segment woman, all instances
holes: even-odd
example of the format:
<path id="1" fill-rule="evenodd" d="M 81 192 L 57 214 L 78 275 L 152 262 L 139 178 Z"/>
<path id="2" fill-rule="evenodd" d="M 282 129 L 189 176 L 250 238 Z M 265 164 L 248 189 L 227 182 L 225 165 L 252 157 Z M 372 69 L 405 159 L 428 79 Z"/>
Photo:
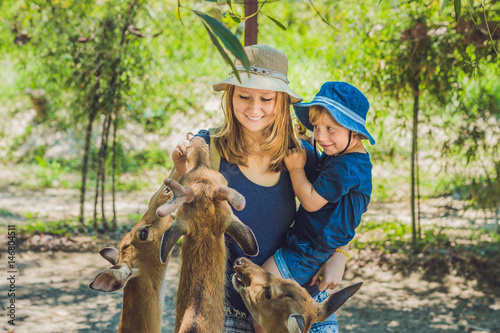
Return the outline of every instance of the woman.
<path id="1" fill-rule="evenodd" d="M 281 246 L 284 235 L 293 222 L 296 209 L 295 199 L 290 178 L 284 163 L 287 150 L 298 146 L 290 114 L 290 104 L 302 101 L 301 97 L 289 88 L 287 76 L 288 68 L 288 59 L 284 53 L 266 45 L 258 45 L 244 47 L 251 67 L 251 73 L 247 74 L 244 67 L 237 61 L 235 65 L 241 79 L 240 83 L 233 73 L 225 80 L 213 85 L 214 91 L 224 91 L 224 122 L 209 132 L 204 129 L 197 134 L 210 143 L 210 132 L 213 137 L 210 149 L 216 149 L 220 157 L 219 171 L 226 177 L 229 186 L 246 197 L 246 206 L 243 210 L 234 212 L 238 218 L 252 229 L 258 242 L 260 251 L 257 257 L 251 258 L 256 264 L 261 265 Z M 254 332 L 252 320 L 239 294 L 229 284 L 226 284 L 227 294 L 226 318 L 225 322 L 226 332 Z M 186 172 L 186 141 L 178 145 L 172 156 L 175 168 L 171 178 L 177 179 Z M 236 243 L 227 236 L 228 256 L 227 276 L 233 275 L 233 261 L 244 255 Z M 315 170 L 315 159 L 312 147 L 308 146 L 308 163 L 305 169 L 308 175 L 313 175 Z M 321 327 L 321 332 L 338 332 L 335 314 L 328 321 L 329 328 Z M 329 282 L 326 276 L 321 282 L 323 286 L 327 286 Z M 324 292 L 317 296 L 320 301 L 325 298 Z"/>

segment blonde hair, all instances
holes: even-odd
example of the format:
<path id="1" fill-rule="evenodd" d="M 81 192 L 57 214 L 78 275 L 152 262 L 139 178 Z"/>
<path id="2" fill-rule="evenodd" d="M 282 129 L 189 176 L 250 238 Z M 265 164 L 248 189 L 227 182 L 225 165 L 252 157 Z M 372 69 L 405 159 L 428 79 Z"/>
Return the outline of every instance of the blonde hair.
<path id="1" fill-rule="evenodd" d="M 319 118 L 324 115 L 326 115 L 336 124 L 340 126 L 341 126 L 333 117 L 327 109 L 321 106 L 317 105 L 314 105 L 309 107 L 309 121 L 312 125 Z"/>
<path id="2" fill-rule="evenodd" d="M 309 107 L 309 121 L 312 125 L 319 118 L 324 115 L 326 115 L 337 125 L 345 128 L 343 125 L 338 123 L 330 113 L 327 109 L 319 105 L 314 105 Z M 362 140 L 368 139 L 363 135 L 355 131 L 351 131 Z"/>
<path id="3" fill-rule="evenodd" d="M 270 157 L 270 163 L 268 167 L 268 172 L 280 172 L 286 170 L 284 160 L 287 150 L 295 147 L 299 147 L 298 141 L 295 137 L 290 112 L 290 99 L 289 95 L 283 92 L 276 92 L 276 96 L 275 111 L 276 117 L 273 123 L 266 130 L 266 138 L 260 149 L 260 154 Z M 214 143 L 221 156 L 230 163 L 244 166 L 248 166 L 247 161 L 249 150 L 245 141 L 242 126 L 236 119 L 234 115 L 233 97 L 235 88 L 234 85 L 228 85 L 223 96 L 224 106 L 223 104 L 224 116 L 223 123 L 215 127 L 214 132 L 215 134 Z"/>

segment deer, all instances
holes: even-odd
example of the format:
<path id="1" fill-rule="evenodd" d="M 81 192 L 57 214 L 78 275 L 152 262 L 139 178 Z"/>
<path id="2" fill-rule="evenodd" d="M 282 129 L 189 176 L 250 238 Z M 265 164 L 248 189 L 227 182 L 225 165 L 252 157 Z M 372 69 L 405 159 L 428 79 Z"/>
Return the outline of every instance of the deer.
<path id="1" fill-rule="evenodd" d="M 114 292 L 123 289 L 123 303 L 118 333 L 135 333 L 140 332 L 161 333 L 161 320 L 166 284 L 165 275 L 169 257 L 160 260 L 160 252 L 162 240 L 165 231 L 172 225 L 173 219 L 169 214 L 159 218 L 155 211 L 161 206 L 173 198 L 173 193 L 167 186 L 163 185 L 150 199 L 147 210 L 140 220 L 121 240 L 118 248 L 107 247 L 100 251 L 100 255 L 113 266 L 98 274 L 93 281 L 89 284 L 89 288 L 101 292 Z"/>
<path id="2" fill-rule="evenodd" d="M 322 303 L 318 303 L 310 296 L 308 292 L 295 281 L 290 279 L 285 279 L 273 275 L 246 258 L 237 258 L 234 264 L 235 273 L 232 277 L 232 283 L 234 287 L 240 294 L 247 308 L 253 317 L 267 333 L 307 333 L 315 322 L 324 321 L 336 311 L 352 296 L 357 292 L 363 283 L 361 282 L 351 285 L 332 294 Z"/>
<path id="3" fill-rule="evenodd" d="M 240 246 L 246 255 L 253 256 L 258 255 L 258 245 L 253 232 L 234 215 L 229 203 L 237 210 L 242 210 L 245 205 L 245 198 L 235 190 L 228 187 L 226 179 L 217 171 L 210 168 L 208 147 L 203 138 L 194 137 L 186 148 L 187 172 L 177 181 L 167 178 L 164 183 L 174 194 L 174 198 L 157 210 L 158 216 L 162 217 L 175 212 L 175 218 L 170 228 L 165 231 L 161 247 L 161 261 L 165 260 L 168 254 L 179 238 L 183 236 L 181 252 L 181 268 L 176 303 L 176 317 L 175 332 L 204 332 L 209 333 L 224 332 L 224 316 L 226 252 L 224 233 L 229 234 Z"/>

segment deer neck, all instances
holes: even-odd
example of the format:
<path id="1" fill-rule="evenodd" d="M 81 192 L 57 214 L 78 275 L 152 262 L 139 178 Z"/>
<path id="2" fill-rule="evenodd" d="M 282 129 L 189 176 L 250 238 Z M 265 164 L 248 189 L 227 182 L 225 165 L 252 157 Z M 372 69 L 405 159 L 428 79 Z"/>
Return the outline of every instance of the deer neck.
<path id="1" fill-rule="evenodd" d="M 128 281 L 124 289 L 122 311 L 119 328 L 117 333 L 125 333 L 142 332 L 161 333 L 161 327 L 162 309 L 164 302 L 164 297 L 166 284 L 165 280 L 166 264 L 160 272 L 155 272 L 151 274 L 143 274 Z"/>
<path id="2" fill-rule="evenodd" d="M 224 317 L 223 311 L 225 296 L 224 284 L 225 280 L 226 252 L 223 234 L 217 238 L 212 235 L 190 237 L 186 235 L 182 247 L 182 264 L 177 299 L 176 332 L 187 332 L 192 330 L 196 332 L 222 332 Z"/>

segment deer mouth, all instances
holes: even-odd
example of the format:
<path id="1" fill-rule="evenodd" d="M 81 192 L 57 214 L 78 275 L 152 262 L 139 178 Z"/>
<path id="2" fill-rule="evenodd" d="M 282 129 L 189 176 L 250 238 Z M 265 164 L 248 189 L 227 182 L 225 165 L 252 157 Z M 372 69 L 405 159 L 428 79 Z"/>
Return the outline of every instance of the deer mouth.
<path id="1" fill-rule="evenodd" d="M 232 277 L 232 283 L 234 288 L 238 291 L 242 290 L 242 289 L 247 287 L 247 286 L 243 280 L 241 275 L 236 272 Z"/>

